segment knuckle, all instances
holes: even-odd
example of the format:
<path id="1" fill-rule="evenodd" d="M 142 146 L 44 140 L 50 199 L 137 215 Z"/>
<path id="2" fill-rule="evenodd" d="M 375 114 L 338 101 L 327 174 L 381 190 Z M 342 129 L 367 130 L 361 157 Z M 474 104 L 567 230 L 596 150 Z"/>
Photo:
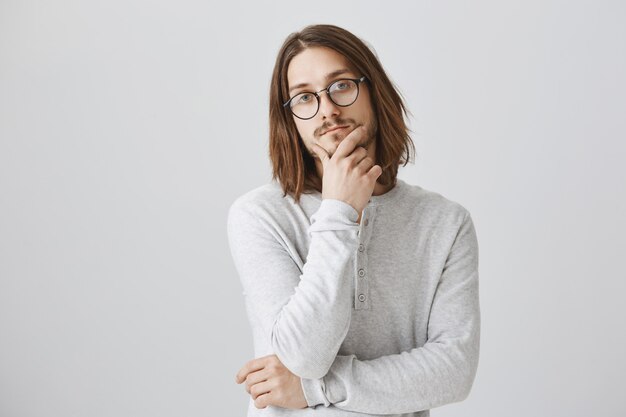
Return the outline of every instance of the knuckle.
<path id="1" fill-rule="evenodd" d="M 275 362 L 270 365 L 270 370 L 275 373 L 281 369 L 282 367 L 280 362 Z"/>
<path id="2" fill-rule="evenodd" d="M 254 402 L 256 408 L 262 409 L 260 408 L 265 408 L 265 403 L 263 397 L 259 397 L 261 398 L 256 398 Z"/>

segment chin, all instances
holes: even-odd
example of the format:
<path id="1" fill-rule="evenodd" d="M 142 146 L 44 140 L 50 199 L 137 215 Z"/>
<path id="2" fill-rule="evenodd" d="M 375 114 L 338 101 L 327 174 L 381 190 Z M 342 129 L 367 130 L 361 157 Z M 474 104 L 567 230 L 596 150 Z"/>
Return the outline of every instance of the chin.
<path id="1" fill-rule="evenodd" d="M 328 136 L 335 142 L 343 140 L 346 137 L 351 133 L 351 131 L 347 131 L 345 132 L 342 130 L 341 132 L 333 133 L 332 133 Z"/>

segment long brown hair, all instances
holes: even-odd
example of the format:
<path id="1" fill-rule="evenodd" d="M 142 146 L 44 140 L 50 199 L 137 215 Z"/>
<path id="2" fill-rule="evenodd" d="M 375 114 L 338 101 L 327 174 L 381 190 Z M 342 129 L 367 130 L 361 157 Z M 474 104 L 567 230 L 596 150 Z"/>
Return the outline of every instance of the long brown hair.
<path id="1" fill-rule="evenodd" d="M 377 58 L 361 39 L 344 29 L 331 25 L 312 25 L 288 36 L 278 54 L 274 68 L 270 87 L 269 130 L 269 153 L 273 169 L 273 179 L 277 179 L 281 185 L 285 196 L 288 192 L 298 203 L 301 194 L 315 190 L 322 191 L 321 180 L 318 176 L 313 158 L 307 151 L 289 111 L 283 107 L 283 103 L 289 99 L 287 72 L 291 60 L 306 48 L 320 46 L 331 48 L 344 56 L 368 81 L 373 109 L 378 125 L 376 139 L 376 161 L 383 171 L 377 182 L 385 186 L 395 184 L 399 165 L 406 166 L 416 151 L 404 118 L 408 113 L 402 97 L 386 74 Z"/>

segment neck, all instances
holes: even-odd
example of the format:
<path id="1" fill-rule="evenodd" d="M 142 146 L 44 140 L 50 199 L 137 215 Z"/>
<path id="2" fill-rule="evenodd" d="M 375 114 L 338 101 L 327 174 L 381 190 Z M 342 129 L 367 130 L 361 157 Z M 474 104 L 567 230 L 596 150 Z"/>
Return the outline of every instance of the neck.
<path id="1" fill-rule="evenodd" d="M 393 184 L 387 185 L 381 185 L 380 183 L 376 182 L 372 195 L 375 196 L 381 195 L 386 193 L 392 189 L 393 188 Z"/>

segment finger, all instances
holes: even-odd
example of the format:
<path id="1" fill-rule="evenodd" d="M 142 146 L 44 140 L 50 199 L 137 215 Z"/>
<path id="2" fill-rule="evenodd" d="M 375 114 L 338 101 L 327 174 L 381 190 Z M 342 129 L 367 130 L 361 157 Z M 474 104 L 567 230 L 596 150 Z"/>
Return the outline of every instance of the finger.
<path id="1" fill-rule="evenodd" d="M 246 378 L 249 373 L 257 371 L 264 368 L 264 364 L 265 362 L 264 358 L 258 358 L 250 361 L 245 364 L 239 371 L 236 376 L 236 383 L 239 384 L 243 382 Z"/>
<path id="2" fill-rule="evenodd" d="M 344 158 L 351 154 L 357 146 L 361 141 L 365 134 L 366 130 L 365 126 L 358 126 L 343 139 L 338 146 L 333 156 L 334 159 Z"/>
<path id="3" fill-rule="evenodd" d="M 355 166 L 359 164 L 362 160 L 368 156 L 367 150 L 363 147 L 361 146 L 357 146 L 355 150 L 345 159 L 347 159 Z"/>
<path id="4" fill-rule="evenodd" d="M 382 173 L 382 168 L 378 165 L 373 165 L 367 173 L 368 176 L 373 180 L 375 180 L 379 178 Z"/>
<path id="5" fill-rule="evenodd" d="M 366 156 L 366 157 L 359 161 L 358 165 L 356 166 L 364 173 L 368 173 L 368 172 L 373 165 L 375 165 L 374 160 L 368 156 Z"/>
<path id="6" fill-rule="evenodd" d="M 265 367 L 264 369 L 250 374 L 246 377 L 246 390 L 249 394 L 251 389 L 254 385 L 267 380 L 269 375 L 269 373 Z"/>
<path id="7" fill-rule="evenodd" d="M 268 381 L 264 381 L 256 384 L 251 387 L 249 394 L 250 394 L 252 399 L 255 400 L 260 396 L 264 394 L 270 393 L 271 389 L 271 383 Z"/>
<path id="8" fill-rule="evenodd" d="M 352 153 L 355 148 L 365 135 L 368 130 L 363 126 L 359 126 L 347 135 L 341 142 L 338 146 L 336 151 L 333 156 L 333 158 L 339 159 L 347 156 Z"/>
<path id="9" fill-rule="evenodd" d="M 254 402 L 256 408 L 263 409 L 267 407 L 268 405 L 272 405 L 273 404 L 272 399 L 272 394 L 271 392 L 258 396 L 257 398 Z"/>

